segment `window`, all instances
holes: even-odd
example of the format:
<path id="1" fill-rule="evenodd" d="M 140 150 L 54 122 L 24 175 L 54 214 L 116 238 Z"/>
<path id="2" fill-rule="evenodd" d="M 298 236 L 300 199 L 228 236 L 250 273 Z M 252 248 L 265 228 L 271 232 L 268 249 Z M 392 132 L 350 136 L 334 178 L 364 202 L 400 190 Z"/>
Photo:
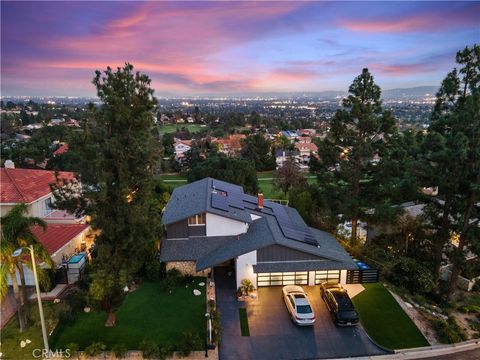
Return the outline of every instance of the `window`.
<path id="1" fill-rule="evenodd" d="M 202 214 L 195 215 L 191 217 L 188 218 L 188 225 L 190 226 L 194 226 L 205 225 L 206 223 L 206 213 L 200 213 Z"/>
<path id="2" fill-rule="evenodd" d="M 50 198 L 44 200 L 42 205 L 43 209 L 43 216 L 45 217 L 52 213 L 54 210 L 52 207 L 52 199 Z"/>

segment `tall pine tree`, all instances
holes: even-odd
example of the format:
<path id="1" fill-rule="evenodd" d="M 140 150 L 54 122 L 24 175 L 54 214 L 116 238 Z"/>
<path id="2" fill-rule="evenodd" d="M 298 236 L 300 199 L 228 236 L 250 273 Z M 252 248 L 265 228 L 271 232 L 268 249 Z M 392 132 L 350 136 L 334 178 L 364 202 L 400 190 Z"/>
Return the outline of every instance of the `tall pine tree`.
<path id="1" fill-rule="evenodd" d="M 82 160 L 79 166 L 80 196 L 74 196 L 79 187 L 68 186 L 55 192 L 60 204 L 87 215 L 91 215 L 91 225 L 100 232 L 95 241 L 97 254 L 93 264 L 93 273 L 90 288 L 91 295 L 97 300 L 101 300 L 104 307 L 109 308 L 112 300 L 131 279 L 143 264 L 146 255 L 154 250 L 154 243 L 160 234 L 160 215 L 152 203 L 153 173 L 158 161 L 157 146 L 151 133 L 157 102 L 153 95 L 149 77 L 134 71 L 132 65 L 128 63 L 114 71 L 109 67 L 102 73 L 98 70 L 93 81 L 102 104 L 91 108 L 92 113 L 81 134 L 74 145 Z"/>
<path id="2" fill-rule="evenodd" d="M 376 193 L 371 189 L 375 187 L 373 174 L 376 165 L 372 161 L 375 154 L 379 152 L 387 140 L 396 130 L 394 117 L 390 111 L 383 109 L 381 99 L 381 91 L 379 86 L 375 84 L 373 77 L 367 69 L 363 69 L 362 73 L 355 78 L 349 89 L 350 95 L 342 101 L 343 109 L 337 111 L 330 124 L 330 130 L 324 141 L 319 144 L 319 150 L 320 160 L 314 165 L 319 180 L 320 192 L 324 198 L 321 202 L 327 203 L 334 213 L 343 214 L 343 220 L 350 220 L 352 224 L 352 233 L 351 240 L 354 245 L 357 241 L 357 222 L 365 216 L 365 212 L 373 203 L 370 195 Z"/>
<path id="3" fill-rule="evenodd" d="M 444 79 L 438 92 L 424 149 L 425 157 L 423 166 L 425 178 L 429 186 L 439 186 L 438 196 L 432 199 L 426 210 L 429 222 L 435 231 L 436 255 L 435 277 L 438 286 L 439 270 L 446 245 L 454 232 L 459 235 L 459 245 L 448 254 L 453 265 L 449 294 L 452 294 L 459 274 L 465 262 L 465 250 L 478 247 L 480 232 L 478 226 L 480 215 L 480 54 L 480 47 L 476 44 L 457 53 L 456 59 L 460 70 L 454 69 Z"/>

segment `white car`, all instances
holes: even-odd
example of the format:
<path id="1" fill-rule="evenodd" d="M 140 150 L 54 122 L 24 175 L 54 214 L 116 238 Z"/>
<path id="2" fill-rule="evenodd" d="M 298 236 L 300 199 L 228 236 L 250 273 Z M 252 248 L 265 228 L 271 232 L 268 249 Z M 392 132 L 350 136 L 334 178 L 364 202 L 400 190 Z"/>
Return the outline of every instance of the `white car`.
<path id="1" fill-rule="evenodd" d="M 294 323 L 298 325 L 303 326 L 313 325 L 315 321 L 315 316 L 312 307 L 311 307 L 307 296 L 304 291 L 300 286 L 292 285 L 287 285 L 289 286 L 284 286 L 282 290 L 285 303 L 290 315 L 290 317 Z"/>

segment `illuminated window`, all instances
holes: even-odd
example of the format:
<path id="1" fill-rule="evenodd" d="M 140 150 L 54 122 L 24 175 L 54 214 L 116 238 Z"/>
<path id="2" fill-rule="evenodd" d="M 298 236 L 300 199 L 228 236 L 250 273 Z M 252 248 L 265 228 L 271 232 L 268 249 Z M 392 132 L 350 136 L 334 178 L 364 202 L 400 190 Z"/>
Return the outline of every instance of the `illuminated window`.
<path id="1" fill-rule="evenodd" d="M 200 213 L 202 214 L 195 215 L 191 217 L 188 218 L 188 225 L 190 226 L 205 225 L 206 223 L 206 213 Z"/>

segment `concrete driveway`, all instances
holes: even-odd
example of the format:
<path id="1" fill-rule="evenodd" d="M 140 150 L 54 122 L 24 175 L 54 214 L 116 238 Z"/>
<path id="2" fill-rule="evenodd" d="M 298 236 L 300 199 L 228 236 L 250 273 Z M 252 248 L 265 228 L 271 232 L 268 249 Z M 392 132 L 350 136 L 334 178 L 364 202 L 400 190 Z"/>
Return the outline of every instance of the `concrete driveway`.
<path id="1" fill-rule="evenodd" d="M 246 303 L 237 301 L 234 296 L 235 288 L 229 279 L 219 279 L 216 274 L 217 305 L 221 313 L 222 331 L 222 341 L 219 354 L 221 360 L 234 359 L 252 359 L 256 360 L 279 359 L 314 359 L 374 355 L 386 353 L 371 342 L 361 326 L 351 327 L 339 327 L 334 325 L 323 301 L 320 296 L 318 287 L 304 287 L 309 297 L 316 315 L 315 325 L 311 327 L 298 327 L 291 322 L 281 294 L 281 287 L 259 288 L 258 293 L 258 299 Z M 239 307 L 246 307 L 248 317 L 250 333 L 250 337 L 242 337 L 240 332 Z"/>

